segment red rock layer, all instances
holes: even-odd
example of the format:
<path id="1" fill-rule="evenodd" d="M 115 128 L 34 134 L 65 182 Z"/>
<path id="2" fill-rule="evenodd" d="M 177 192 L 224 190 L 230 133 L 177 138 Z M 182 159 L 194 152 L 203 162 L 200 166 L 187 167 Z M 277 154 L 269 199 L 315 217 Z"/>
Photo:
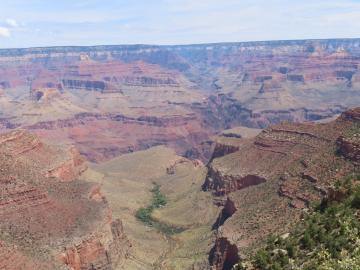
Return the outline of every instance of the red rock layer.
<path id="1" fill-rule="evenodd" d="M 338 199 L 342 196 L 331 191 L 331 187 L 339 180 L 358 169 L 357 150 L 355 144 L 359 145 L 358 129 L 360 108 L 346 112 L 335 121 L 323 124 L 315 124 L 311 123 L 299 124 L 283 123 L 269 128 L 258 135 L 255 139 L 245 142 L 238 151 L 215 159 L 209 165 L 209 169 L 204 188 L 211 191 L 222 200 L 226 200 L 224 207 L 214 227 L 217 231 L 217 239 L 214 244 L 210 260 L 213 270 L 230 269 L 240 258 L 245 257 L 258 248 L 269 235 L 274 233 L 279 234 L 287 232 L 289 227 L 300 218 L 302 209 L 309 207 L 310 203 L 318 200 L 326 195 Z M 343 138 L 349 138 L 352 144 L 346 143 Z"/>
<path id="2" fill-rule="evenodd" d="M 297 122 L 331 117 L 359 103 L 360 74 L 358 68 L 360 61 L 359 39 L 340 40 L 315 40 L 260 42 L 177 46 L 110 46 L 42 48 L 7 50 L 0 50 L 0 83 L 2 111 L 0 130 L 12 129 L 18 127 L 29 127 L 45 138 L 73 144 L 91 161 L 102 161 L 123 153 L 142 149 L 159 144 L 165 144 L 176 149 L 179 154 L 208 161 L 210 151 L 203 142 L 208 141 L 210 136 L 221 130 L 240 125 L 263 128 L 285 120 Z M 109 115 L 116 115 L 116 120 Z"/>
<path id="3" fill-rule="evenodd" d="M 107 235 L 94 235 L 78 244 L 72 247 L 67 247 L 62 255 L 62 259 L 66 265 L 75 270 L 89 269 L 106 270 L 111 270 L 119 261 L 119 254 L 122 258 L 126 258 L 126 251 L 122 245 L 127 243 L 123 230 L 122 224 L 120 220 L 117 220 L 111 223 L 111 235 L 110 244 L 109 244 L 109 239 L 103 238 Z"/>
<path id="4" fill-rule="evenodd" d="M 97 186 L 77 179 L 85 167 L 83 160 L 74 148 L 68 149 L 56 146 L 49 146 L 43 143 L 36 137 L 22 130 L 0 135 L 0 188 L 2 192 L 0 198 L 0 239 L 3 241 L 0 246 L 0 263 L 1 269 L 32 269 L 63 269 L 64 263 L 76 269 L 111 269 L 125 259 L 129 244 L 126 238 L 120 221 L 112 221 L 109 208 Z M 67 250 L 66 259 L 61 259 L 63 250 Z M 56 168 L 51 175 L 46 175 L 50 168 Z"/>
<path id="5" fill-rule="evenodd" d="M 167 144 L 185 156 L 186 151 L 193 148 L 198 148 L 203 141 L 208 139 L 208 131 L 204 131 L 201 124 L 194 114 L 181 117 L 167 117 L 161 118 L 151 117 L 130 118 L 122 115 L 100 114 L 80 114 L 71 119 L 38 123 L 27 128 L 40 136 L 55 141 L 61 141 L 65 138 L 71 138 L 74 142 L 76 146 L 87 159 L 94 162 L 99 162 L 122 154 L 145 149 L 160 144 Z M 193 157 L 205 160 L 209 157 L 200 151 Z"/>
<path id="6" fill-rule="evenodd" d="M 71 181 L 75 179 L 80 176 L 82 172 L 84 172 L 87 168 L 87 166 L 84 159 L 80 156 L 80 154 L 76 148 L 72 147 L 69 151 L 70 152 L 70 156 L 68 160 L 66 160 L 61 164 L 54 168 L 49 170 L 46 174 L 46 177 L 55 177 L 62 180 L 63 181 Z"/>

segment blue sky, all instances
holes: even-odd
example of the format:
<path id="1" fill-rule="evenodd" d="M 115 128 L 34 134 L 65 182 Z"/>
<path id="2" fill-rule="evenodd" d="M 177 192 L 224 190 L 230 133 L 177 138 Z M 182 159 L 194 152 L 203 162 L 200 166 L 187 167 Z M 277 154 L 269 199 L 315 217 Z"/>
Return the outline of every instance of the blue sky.
<path id="1" fill-rule="evenodd" d="M 263 40 L 321 38 L 341 38 L 360 37 L 360 0 L 208 0 L 50 0 L 2 0 L 0 4 L 0 48 L 66 45 L 132 44 L 179 44 Z"/>

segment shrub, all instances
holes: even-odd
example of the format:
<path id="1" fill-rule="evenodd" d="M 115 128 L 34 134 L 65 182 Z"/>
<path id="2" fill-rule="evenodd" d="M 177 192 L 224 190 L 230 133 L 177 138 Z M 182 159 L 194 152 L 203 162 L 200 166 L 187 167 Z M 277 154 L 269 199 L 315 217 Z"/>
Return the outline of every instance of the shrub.
<path id="1" fill-rule="evenodd" d="M 305 231 L 304 235 L 301 241 L 303 245 L 303 247 L 310 250 L 311 249 L 314 247 L 314 241 L 311 237 L 309 232 L 307 231 Z"/>
<path id="2" fill-rule="evenodd" d="M 166 205 L 167 204 L 167 200 L 164 194 L 161 193 L 160 189 L 160 185 L 157 184 L 156 183 L 151 191 L 153 193 L 152 206 L 155 208 L 159 208 Z"/>
<path id="3" fill-rule="evenodd" d="M 275 262 L 271 267 L 270 269 L 273 270 L 282 270 L 283 269 L 280 265 L 279 263 Z"/>
<path id="4" fill-rule="evenodd" d="M 289 242 L 288 244 L 287 242 L 286 248 L 288 255 L 290 258 L 294 258 L 296 254 L 296 250 L 294 244 Z"/>
<path id="5" fill-rule="evenodd" d="M 154 187 L 150 190 L 153 194 L 151 205 L 145 208 L 140 208 L 136 213 L 136 217 L 141 221 L 149 225 L 152 225 L 152 220 L 151 216 L 152 212 L 155 208 L 159 208 L 166 205 L 167 201 L 165 195 L 161 193 L 160 189 L 160 185 L 154 183 Z"/>
<path id="6" fill-rule="evenodd" d="M 357 191 L 354 195 L 354 196 L 351 202 L 351 207 L 353 208 L 360 209 L 360 191 Z"/>
<path id="7" fill-rule="evenodd" d="M 136 213 L 136 217 L 141 221 L 147 224 L 150 224 L 151 222 L 151 214 L 153 210 L 153 208 L 152 207 L 149 207 L 145 208 L 140 208 Z"/>
<path id="8" fill-rule="evenodd" d="M 255 266 L 261 270 L 266 270 L 268 266 L 270 260 L 270 256 L 269 253 L 264 250 L 259 250 L 256 254 L 254 260 Z"/>

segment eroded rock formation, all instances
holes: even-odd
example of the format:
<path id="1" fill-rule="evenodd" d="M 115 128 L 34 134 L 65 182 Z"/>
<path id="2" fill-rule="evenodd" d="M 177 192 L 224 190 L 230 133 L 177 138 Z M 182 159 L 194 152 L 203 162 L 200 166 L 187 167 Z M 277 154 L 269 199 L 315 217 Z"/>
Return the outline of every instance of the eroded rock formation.
<path id="1" fill-rule="evenodd" d="M 211 150 L 203 142 L 209 141 L 211 136 L 222 130 L 241 125 L 262 128 L 284 121 L 299 122 L 307 120 L 318 120 L 331 117 L 359 104 L 360 75 L 358 68 L 360 56 L 359 39 L 341 40 L 314 40 L 232 43 L 180 46 L 118 46 L 66 47 L 0 50 L 0 100 L 2 108 L 0 116 L 0 131 L 21 127 L 34 129 L 39 136 L 54 141 L 74 144 L 90 161 L 100 162 L 121 154 L 147 148 L 159 144 L 165 144 L 176 149 L 178 154 L 208 162 Z M 218 148 L 219 153 L 234 150 Z"/>
<path id="2" fill-rule="evenodd" d="M 113 221 L 109 207 L 102 196 L 94 198 L 95 193 L 99 195 L 99 189 L 94 193 L 94 185 L 84 181 L 76 180 L 86 168 L 84 161 L 75 149 L 48 145 L 43 143 L 35 136 L 23 130 L 17 130 L 0 136 L 0 186 L 1 190 L 0 203 L 0 261 L 1 269 L 30 269 L 63 269 L 66 264 L 72 269 L 84 270 L 89 269 L 111 269 L 125 259 L 129 247 L 129 243 L 124 234 L 121 222 L 117 220 Z"/>
<path id="3" fill-rule="evenodd" d="M 286 233 L 290 225 L 300 218 L 302 210 L 309 207 L 310 203 L 318 200 L 326 196 L 331 196 L 340 199 L 341 195 L 330 191 L 335 183 L 354 170 L 358 165 L 356 144 L 358 144 L 358 125 L 360 108 L 344 112 L 336 121 L 323 124 L 306 123 L 300 124 L 281 123 L 265 130 L 253 139 L 245 141 L 240 138 L 236 139 L 242 142 L 238 151 L 214 159 L 209 165 L 209 171 L 204 186 L 206 190 L 212 191 L 215 196 L 219 196 L 215 203 L 226 194 L 226 199 L 223 205 L 223 210 L 214 227 L 217 231 L 217 239 L 214 244 L 211 255 L 209 259 L 213 269 L 230 269 L 241 258 L 245 258 L 260 246 L 268 235 Z M 344 142 L 351 139 L 351 144 Z"/>

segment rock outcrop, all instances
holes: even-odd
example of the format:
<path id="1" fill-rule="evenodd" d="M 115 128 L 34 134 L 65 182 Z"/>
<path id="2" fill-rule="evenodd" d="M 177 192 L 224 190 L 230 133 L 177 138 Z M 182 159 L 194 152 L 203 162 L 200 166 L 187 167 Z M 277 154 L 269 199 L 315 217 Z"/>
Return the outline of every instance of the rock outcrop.
<path id="1" fill-rule="evenodd" d="M 75 149 L 44 144 L 35 136 L 23 130 L 17 130 L 0 136 L 0 187 L 2 191 L 0 198 L 0 263 L 1 269 L 67 269 L 63 267 L 68 265 L 70 269 L 112 269 L 118 264 L 124 261 L 129 248 L 129 243 L 123 231 L 122 225 L 119 220 L 112 221 L 111 212 L 103 196 L 96 195 L 100 192 L 93 184 L 77 179 L 86 168 L 84 161 Z"/>
<path id="2" fill-rule="evenodd" d="M 218 237 L 214 246 L 213 250 L 211 250 L 210 256 L 209 258 L 212 263 L 213 268 L 216 269 L 231 270 L 233 266 L 239 262 L 240 258 L 238 253 L 238 249 L 236 245 L 237 244 L 232 244 L 229 240 L 229 239 L 221 237 Z"/>
<path id="3" fill-rule="evenodd" d="M 353 109 L 343 113 L 342 118 L 345 121 L 349 121 L 353 124 L 349 131 L 342 136 L 338 138 L 337 142 L 338 152 L 345 157 L 354 162 L 359 163 L 360 161 L 360 109 Z"/>
<path id="4" fill-rule="evenodd" d="M 214 201 L 217 205 L 221 198 L 226 198 L 221 214 L 214 226 L 217 232 L 217 239 L 214 244 L 209 261 L 214 269 L 229 269 L 242 258 L 246 257 L 259 248 L 268 235 L 285 233 L 291 224 L 300 218 L 302 210 L 308 208 L 311 203 L 329 195 L 329 191 L 336 182 L 355 170 L 358 165 L 356 143 L 358 143 L 358 119 L 360 108 L 344 112 L 336 121 L 323 124 L 306 123 L 302 124 L 283 123 L 266 129 L 253 139 L 245 140 L 238 138 L 239 142 L 243 140 L 241 146 L 238 151 L 216 158 L 208 165 L 209 169 L 207 177 L 203 187 L 219 198 Z M 352 144 L 346 143 L 344 138 L 350 138 Z"/>
<path id="5" fill-rule="evenodd" d="M 127 255 L 126 245 L 124 249 L 124 247 L 127 243 L 122 224 L 120 220 L 115 220 L 109 224 L 106 231 L 90 236 L 90 238 L 85 239 L 71 247 L 66 248 L 62 255 L 63 262 L 71 268 L 75 270 L 90 269 L 108 270 L 114 269 L 114 266 L 118 265 L 120 260 L 124 260 Z"/>
<path id="6" fill-rule="evenodd" d="M 337 141 L 338 148 L 340 153 L 347 158 L 355 162 L 360 162 L 360 146 L 359 141 L 360 143 L 360 137 L 358 137 L 354 139 L 347 139 L 344 137 L 340 137 Z"/>
<path id="7" fill-rule="evenodd" d="M 76 148 L 72 147 L 71 147 L 69 151 L 69 156 L 67 160 L 66 159 L 59 165 L 57 165 L 53 168 L 47 170 L 46 177 L 54 177 L 62 180 L 63 181 L 71 181 L 79 177 L 83 171 L 84 172 L 87 168 L 87 166 L 83 157 L 81 157 L 79 152 Z"/>

